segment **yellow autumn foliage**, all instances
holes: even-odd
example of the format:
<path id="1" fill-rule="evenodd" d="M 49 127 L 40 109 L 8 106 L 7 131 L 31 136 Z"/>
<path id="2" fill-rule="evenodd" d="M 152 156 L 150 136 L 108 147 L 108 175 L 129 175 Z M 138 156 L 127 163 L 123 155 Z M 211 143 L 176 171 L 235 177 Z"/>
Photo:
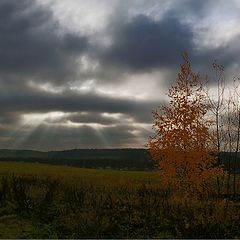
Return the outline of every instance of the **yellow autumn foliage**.
<path id="1" fill-rule="evenodd" d="M 150 138 L 148 144 L 149 151 L 152 157 L 158 164 L 162 181 L 165 186 L 171 186 L 182 191 L 192 192 L 196 190 L 202 192 L 207 189 L 209 180 L 215 178 L 223 173 L 222 168 L 216 165 L 216 159 L 215 155 L 216 151 L 214 142 L 215 142 L 214 134 L 209 130 L 213 123 L 205 117 L 209 109 L 200 79 L 199 75 L 193 72 L 188 57 L 187 53 L 183 53 L 183 57 L 184 63 L 180 65 L 180 70 L 178 74 L 176 85 L 171 87 L 168 94 L 170 100 L 168 105 L 164 105 L 157 110 L 153 112 L 155 123 L 153 127 L 155 130 L 155 135 Z"/>

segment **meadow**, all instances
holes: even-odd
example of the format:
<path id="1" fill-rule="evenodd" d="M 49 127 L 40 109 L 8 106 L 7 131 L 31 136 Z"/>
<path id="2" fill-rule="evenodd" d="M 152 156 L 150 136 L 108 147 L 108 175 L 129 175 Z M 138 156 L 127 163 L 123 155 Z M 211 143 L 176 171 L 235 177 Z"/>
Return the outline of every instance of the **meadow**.
<path id="1" fill-rule="evenodd" d="M 163 189 L 157 172 L 104 170 L 84 169 L 79 168 L 29 163 L 0 162 L 0 238 L 240 238 L 240 202 L 227 199 L 218 198 L 215 191 L 210 192 L 206 195 L 195 198 L 180 196 L 169 190 Z"/>

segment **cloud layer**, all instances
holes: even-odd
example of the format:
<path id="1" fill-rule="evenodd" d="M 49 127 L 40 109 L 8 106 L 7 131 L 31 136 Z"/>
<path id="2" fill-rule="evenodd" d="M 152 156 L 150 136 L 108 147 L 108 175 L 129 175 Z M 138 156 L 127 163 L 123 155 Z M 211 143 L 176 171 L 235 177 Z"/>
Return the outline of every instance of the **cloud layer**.
<path id="1" fill-rule="evenodd" d="M 180 2 L 176 0 L 166 1 L 145 0 L 119 1 L 102 1 L 92 0 L 88 1 L 22 0 L 1 0 L 0 6 L 0 148 L 25 148 L 47 150 L 73 148 L 134 147 L 144 147 L 151 132 L 152 119 L 150 112 L 166 100 L 165 91 L 174 82 L 181 59 L 180 53 L 185 50 L 189 52 L 194 67 L 203 73 L 207 72 L 212 61 L 216 59 L 225 65 L 227 74 L 237 75 L 239 68 L 239 31 L 237 27 L 240 23 L 239 4 L 235 0 L 228 4 L 224 1 L 195 1 L 185 0 Z"/>

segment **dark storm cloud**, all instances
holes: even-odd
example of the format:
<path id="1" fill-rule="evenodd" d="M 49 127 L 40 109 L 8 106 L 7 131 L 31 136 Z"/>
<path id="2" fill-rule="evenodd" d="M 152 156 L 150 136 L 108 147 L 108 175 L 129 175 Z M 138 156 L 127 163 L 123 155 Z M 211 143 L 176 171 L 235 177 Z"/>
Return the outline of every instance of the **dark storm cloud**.
<path id="1" fill-rule="evenodd" d="M 122 12 L 115 11 L 115 15 L 110 20 L 106 34 L 112 38 L 112 45 L 109 47 L 100 47 L 97 42 L 94 46 L 90 46 L 89 37 L 64 32 L 49 10 L 36 4 L 36 1 L 26 0 L 1 0 L 0 5 L 0 68 L 1 80 L 12 86 L 19 85 L 19 81 L 29 80 L 50 81 L 54 85 L 55 82 L 65 84 L 80 77 L 84 80 L 92 77 L 103 81 L 119 81 L 123 74 L 141 71 L 150 71 L 153 69 L 160 69 L 167 68 L 174 71 L 181 61 L 180 55 L 182 51 L 187 50 L 194 61 L 200 64 L 206 61 L 208 57 L 210 62 L 220 50 L 224 52 L 224 49 L 218 49 L 213 52 L 209 50 L 202 52 L 195 53 L 195 47 L 193 42 L 194 36 L 193 30 L 191 24 L 186 24 L 181 21 L 183 13 L 190 13 L 197 17 L 204 17 L 207 11 L 208 1 L 189 1 L 177 2 L 172 5 L 172 9 L 168 10 L 160 20 L 154 20 L 151 16 L 139 15 L 132 18 L 128 16 L 125 20 L 121 16 Z M 101 71 L 90 71 L 78 73 L 79 68 L 76 60 L 82 54 L 86 54 L 93 57 L 99 62 Z M 96 37 L 93 33 L 92 38 Z"/>
<path id="2" fill-rule="evenodd" d="M 171 7 L 173 8 L 169 9 L 168 14 L 172 14 L 179 16 L 183 17 L 187 17 L 189 15 L 199 18 L 205 17 L 208 12 L 208 10 L 215 6 L 216 6 L 216 4 L 215 0 L 204 0 L 198 1 L 190 0 L 186 0 L 178 1 L 178 0 L 174 2 L 175 4 Z M 221 2 L 221 0 L 218 1 Z"/>
<path id="3" fill-rule="evenodd" d="M 31 79 L 45 81 L 49 80 L 54 81 L 62 81 L 73 77 L 76 73 L 76 56 L 82 53 L 88 47 L 88 38 L 79 36 L 69 33 L 64 35 L 60 33 L 60 28 L 57 22 L 54 20 L 51 12 L 37 5 L 35 1 L 29 0 L 1 0 L 0 5 L 0 72 L 2 80 L 9 80 L 10 76 L 14 78 L 16 85 L 18 80 Z"/>
<path id="4" fill-rule="evenodd" d="M 158 20 L 154 19 L 151 15 L 137 15 L 133 17 L 128 17 L 122 18 L 117 14 L 123 14 L 116 11 L 108 26 L 108 34 L 111 36 L 112 42 L 110 46 L 99 49 L 93 48 L 95 52 L 92 55 L 98 59 L 102 70 L 96 73 L 101 82 L 109 82 L 122 83 L 132 74 L 141 72 L 145 73 L 154 70 L 166 70 L 176 75 L 182 61 L 181 54 L 184 50 L 188 52 L 192 66 L 203 75 L 211 71 L 211 65 L 216 58 L 220 64 L 224 65 L 226 69 L 230 68 L 239 61 L 239 36 L 232 38 L 225 44 L 219 44 L 218 47 L 199 47 L 196 42 L 199 33 L 209 31 L 208 26 L 195 30 L 194 22 L 200 21 L 208 17 L 210 9 L 216 6 L 216 1 L 195 1 L 188 0 L 184 1 L 176 1 L 168 11 Z M 173 79 L 164 79 L 166 84 L 175 80 L 175 76 Z M 210 22 L 211 27 L 214 32 L 214 25 Z M 220 5 L 224 2 L 220 0 Z"/>
<path id="5" fill-rule="evenodd" d="M 142 146 L 138 141 L 144 142 L 150 134 L 140 123 L 152 123 L 151 110 L 162 104 L 153 100 L 136 100 L 135 96 L 131 98 L 119 98 L 115 96 L 100 95 L 97 91 L 99 85 L 104 92 L 105 84 L 115 87 L 121 86 L 129 80 L 140 84 L 144 77 L 138 82 L 137 75 L 149 73 L 149 77 L 146 81 L 161 82 L 161 86 L 168 86 L 169 82 L 174 81 L 181 62 L 181 51 L 188 50 L 194 68 L 204 73 L 211 62 L 216 59 L 228 68 L 239 61 L 239 35 L 229 40 L 227 44 L 214 48 L 198 48 L 195 41 L 197 37 L 192 21 L 185 21 L 188 17 L 196 21 L 206 17 L 209 5 L 214 6 L 212 1 L 175 1 L 160 19 L 150 15 L 138 14 L 132 15 L 127 12 L 127 7 L 123 11 L 115 10 L 110 19 L 105 30 L 86 35 L 66 32 L 54 18 L 52 12 L 47 8 L 37 4 L 35 0 L 0 0 L 0 143 L 0 147 L 25 148 L 32 148 L 48 150 L 81 147 L 101 147 Z M 45 119 L 39 126 L 22 126 L 22 114 L 47 113 L 59 110 L 67 114 L 60 117 Z M 87 93 L 68 90 L 69 86 L 77 87 L 87 81 L 94 81 L 93 90 Z M 152 71 L 160 70 L 170 72 L 165 79 L 153 79 Z M 82 55 L 91 60 L 86 69 L 77 62 Z M 48 90 L 57 90 L 56 86 L 60 88 L 62 92 L 58 93 L 40 90 L 43 82 L 50 84 Z M 99 42 L 106 37 L 113 42 L 107 46 Z M 91 127 L 91 123 L 97 123 L 103 126 L 99 128 Z M 111 113 L 120 113 L 119 118 L 111 117 Z M 124 4 L 128 6 L 128 1 L 122 2 L 118 5 Z M 68 122 L 77 124 L 66 126 Z M 155 1 L 156 6 L 160 5 L 159 1 Z M 102 115 L 109 112 L 109 117 Z M 163 90 L 159 89 L 160 96 Z M 81 126 L 75 127 L 80 122 Z M 150 91 L 147 95 L 152 96 Z"/>
<path id="6" fill-rule="evenodd" d="M 120 79 L 123 78 L 125 73 L 129 74 L 140 71 L 150 71 L 155 68 L 160 69 L 166 68 L 175 69 L 181 61 L 180 53 L 186 49 L 194 59 L 199 58 L 198 61 L 203 62 L 204 57 L 211 55 L 209 52 L 195 56 L 194 52 L 193 33 L 190 25 L 182 24 L 180 16 L 184 5 L 185 9 L 194 13 L 206 11 L 206 1 L 197 2 L 189 1 L 184 1 L 185 4 L 176 4 L 176 9 L 171 9 L 165 13 L 161 20 L 154 20 L 149 16 L 139 15 L 122 20 L 120 11 L 115 13 L 119 15 L 112 18 L 109 23 L 107 33 L 112 39 L 112 45 L 107 48 L 102 48 L 98 43 L 94 46 L 90 46 L 89 37 L 64 32 L 49 10 L 36 4 L 36 1 L 24 0 L 4 0 L 0 2 L 0 71 L 2 84 L 14 87 L 27 80 L 43 81 L 54 83 L 66 84 L 80 77 L 82 80 L 91 78 L 100 79 L 103 84 L 106 81 L 113 81 L 121 83 Z M 93 57 L 101 65 L 97 71 L 78 72 L 79 67 L 76 60 L 82 54 L 86 54 Z"/>
<path id="7" fill-rule="evenodd" d="M 114 64 L 114 65 L 135 71 L 145 71 L 150 70 L 153 68 L 162 68 L 171 67 L 179 64 L 180 57 L 180 53 L 185 50 L 192 52 L 193 46 L 193 35 L 190 28 L 186 25 L 181 24 L 179 20 L 175 17 L 165 16 L 162 20 L 156 21 L 144 15 L 141 15 L 134 18 L 129 22 L 125 22 L 114 29 L 112 33 L 113 37 L 113 44 L 103 52 L 101 56 L 104 63 L 108 65 Z"/>
<path id="8" fill-rule="evenodd" d="M 12 92 L 12 95 L 6 94 L 1 94 L 0 97 L 1 112 L 16 112 L 20 113 L 41 112 L 59 111 L 68 112 L 85 112 L 83 111 L 92 112 L 122 113 L 129 114 L 139 113 L 142 112 L 147 114 L 151 108 L 159 104 L 159 102 L 150 101 L 150 102 L 128 99 L 116 98 L 99 95 L 91 93 L 85 94 L 80 95 L 73 92 L 69 92 L 61 94 L 48 94 L 36 91 L 29 91 L 24 93 L 20 92 Z"/>
<path id="9" fill-rule="evenodd" d="M 224 46 L 221 46 L 216 49 L 212 50 L 212 51 L 210 50 L 204 53 L 208 56 L 214 56 L 214 58 L 226 68 L 230 67 L 234 65 L 239 64 L 240 56 L 240 44 L 239 40 L 240 38 L 240 34 L 238 34 L 238 35 L 229 40 Z"/>

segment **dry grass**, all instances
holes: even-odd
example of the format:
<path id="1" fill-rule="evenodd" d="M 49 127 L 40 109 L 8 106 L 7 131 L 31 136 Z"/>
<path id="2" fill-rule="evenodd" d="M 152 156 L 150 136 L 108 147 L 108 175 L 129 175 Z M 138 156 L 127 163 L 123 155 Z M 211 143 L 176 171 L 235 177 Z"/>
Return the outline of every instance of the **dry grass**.
<path id="1" fill-rule="evenodd" d="M 229 238 L 240 237 L 240 206 L 238 202 L 219 200 L 214 196 L 202 198 L 177 196 L 175 193 L 162 189 L 157 174 L 148 172 L 128 172 L 105 170 L 92 170 L 34 164 L 14 163 L 6 163 L 0 162 L 0 238 L 27 238 Z M 11 228 L 16 229 L 11 232 Z"/>

